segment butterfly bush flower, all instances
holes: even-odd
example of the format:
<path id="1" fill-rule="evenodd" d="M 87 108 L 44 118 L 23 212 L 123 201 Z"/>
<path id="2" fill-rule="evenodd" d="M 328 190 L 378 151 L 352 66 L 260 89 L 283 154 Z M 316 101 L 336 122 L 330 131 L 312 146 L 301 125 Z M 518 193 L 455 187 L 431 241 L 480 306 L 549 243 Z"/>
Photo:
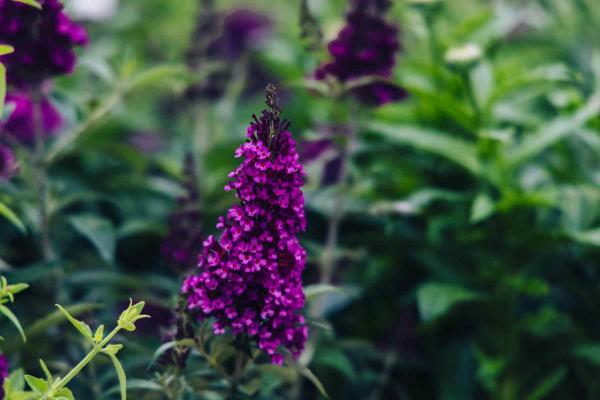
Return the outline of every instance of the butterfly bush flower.
<path id="1" fill-rule="evenodd" d="M 30 95 L 25 92 L 15 91 L 7 94 L 6 99 L 6 106 L 9 110 L 12 109 L 7 120 L 3 123 L 0 123 L 0 127 L 4 133 L 8 134 L 23 144 L 30 146 L 35 143 L 36 133 L 36 124 L 34 118 L 34 102 Z M 40 104 L 40 120 L 42 137 L 47 137 L 56 134 L 59 129 L 62 125 L 63 119 L 57 110 L 52 104 L 48 98 L 42 97 Z"/>
<path id="2" fill-rule="evenodd" d="M 27 87 L 36 85 L 48 78 L 58 75 L 68 74 L 73 71 L 76 58 L 74 47 L 87 44 L 87 33 L 83 27 L 75 23 L 64 13 L 62 3 L 58 0 L 39 0 L 42 10 L 11 0 L 0 0 L 0 43 L 12 45 L 15 49 L 14 53 L 0 57 L 0 61 L 7 67 L 7 81 L 15 87 Z"/>
<path id="3" fill-rule="evenodd" d="M 230 180 L 224 190 L 234 191 L 240 202 L 230 208 L 225 216 L 219 218 L 217 228 L 222 230 L 220 239 L 210 236 L 205 242 L 199 265 L 199 272 L 185 280 L 182 290 L 188 297 L 188 309 L 198 312 L 199 319 L 214 318 L 213 330 L 217 334 L 223 334 L 229 328 L 233 334 L 244 336 L 256 341 L 259 348 L 269 355 L 273 363 L 279 364 L 283 362 L 282 348 L 287 348 L 296 358 L 303 349 L 308 332 L 304 319 L 299 313 L 304 304 L 301 275 L 305 265 L 306 254 L 296 235 L 305 229 L 304 198 L 301 189 L 305 175 L 291 134 L 288 130 L 289 123 L 281 120 L 274 87 L 270 84 L 267 88 L 267 104 L 269 108 L 251 123 L 247 130 L 248 141 L 237 149 L 235 156 L 242 159 L 241 165 L 229 174 Z"/>
<path id="4" fill-rule="evenodd" d="M 13 177 L 16 173 L 18 169 L 18 166 L 13 150 L 8 146 L 0 143 L 0 180 L 7 180 Z"/>
<path id="5" fill-rule="evenodd" d="M 353 94 L 362 102 L 373 105 L 381 105 L 391 102 L 401 100 L 407 96 L 404 89 L 392 83 L 383 80 L 392 77 L 392 71 L 395 64 L 396 53 L 401 49 L 397 28 L 386 21 L 381 14 L 388 6 L 388 2 L 371 0 L 357 0 L 352 8 L 346 16 L 346 22 L 336 38 L 328 44 L 328 50 L 333 60 L 319 67 L 315 72 L 315 77 L 318 81 L 333 77 L 342 83 L 361 78 L 382 78 L 382 81 L 376 81 L 359 86 L 353 90 Z"/>
<path id="6" fill-rule="evenodd" d="M 3 387 L 5 381 L 9 374 L 9 365 L 8 360 L 5 355 L 0 354 L 0 399 L 4 399 L 4 395 L 5 395 Z"/>
<path id="7" fill-rule="evenodd" d="M 161 248 L 161 253 L 168 263 L 181 271 L 189 271 L 192 267 L 196 265 L 201 247 L 205 237 L 202 228 L 202 215 L 198 207 L 199 195 L 196 179 L 195 164 L 191 154 L 187 153 L 184 163 L 184 176 L 186 180 L 185 187 L 186 193 L 178 199 L 179 207 L 169 218 L 169 230 Z"/>

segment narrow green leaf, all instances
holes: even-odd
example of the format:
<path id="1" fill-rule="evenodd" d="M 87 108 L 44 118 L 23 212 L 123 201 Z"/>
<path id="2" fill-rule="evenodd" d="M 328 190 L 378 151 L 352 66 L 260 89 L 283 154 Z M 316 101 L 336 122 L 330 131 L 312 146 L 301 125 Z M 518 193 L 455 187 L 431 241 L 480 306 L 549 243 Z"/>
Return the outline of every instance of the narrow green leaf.
<path id="1" fill-rule="evenodd" d="M 510 166 L 515 167 L 530 159 L 566 137 L 573 134 L 585 124 L 589 120 L 597 116 L 600 111 L 600 91 L 591 96 L 587 103 L 576 112 L 573 116 L 567 117 L 557 117 L 539 128 L 537 132 L 526 136 L 524 140 L 507 153 L 507 161 Z"/>
<path id="2" fill-rule="evenodd" d="M 111 359 L 113 363 L 118 376 L 119 383 L 120 387 L 121 397 L 122 400 L 126 400 L 127 392 L 126 374 L 120 362 L 117 358 L 117 357 L 111 354 L 108 355 Z"/>
<path id="3" fill-rule="evenodd" d="M 578 358 L 589 362 L 599 367 L 600 367 L 600 343 L 587 343 L 589 344 L 578 345 L 573 351 L 573 355 Z"/>
<path id="4" fill-rule="evenodd" d="M 55 395 L 54 400 L 74 400 L 74 396 L 70 389 L 69 389 L 65 387 L 58 390 Z"/>
<path id="5" fill-rule="evenodd" d="M 328 399 L 330 399 L 330 398 L 324 386 L 320 380 L 318 378 L 310 369 L 298 363 L 296 363 L 298 369 L 300 373 L 314 384 L 321 394 L 323 396 Z"/>
<path id="6" fill-rule="evenodd" d="M 6 93 L 6 69 L 3 64 L 0 63 L 0 117 L 2 117 L 4 112 L 4 105 Z"/>
<path id="7" fill-rule="evenodd" d="M 116 238 L 116 232 L 111 222 L 105 219 L 97 217 L 93 215 L 78 215 L 69 218 L 69 222 L 77 232 L 88 239 L 95 247 L 102 258 L 107 261 L 112 261 L 114 257 Z"/>
<path id="8" fill-rule="evenodd" d="M 594 246 L 600 246 L 600 227 L 595 229 L 578 232 L 568 232 L 568 236 L 570 236 L 574 240 L 582 244 Z"/>
<path id="9" fill-rule="evenodd" d="M 476 148 L 470 143 L 454 137 L 449 134 L 420 127 L 405 125 L 392 125 L 374 122 L 369 124 L 369 128 L 375 133 L 380 134 L 393 143 L 406 145 L 441 156 L 461 166 L 475 175 L 483 175 L 483 168 L 477 156 Z"/>
<path id="10" fill-rule="evenodd" d="M 17 329 L 19 332 L 24 343 L 25 341 L 26 343 L 26 337 L 22 327 L 16 316 L 12 313 L 12 311 L 5 306 L 0 304 L 0 313 L 7 317 Z"/>
<path id="11" fill-rule="evenodd" d="M 22 233 L 26 233 L 26 229 L 24 225 L 17 215 L 10 209 L 4 204 L 0 201 L 0 215 L 7 219 L 10 222 Z M 2 89 L 2 85 L 0 82 L 0 95 L 0 99 L 3 99 Z M 0 81 L 2 81 L 0 77 Z M 1 116 L 1 109 L 0 114 Z"/>
<path id="12" fill-rule="evenodd" d="M 91 330 L 88 325 L 83 322 L 78 320 L 71 316 L 67 310 L 60 305 L 56 304 L 56 306 L 68 320 L 86 339 L 92 343 L 94 343 L 93 335 Z"/>
<path id="13" fill-rule="evenodd" d="M 94 335 L 94 339 L 96 343 L 100 343 L 104 337 L 104 325 L 100 325 L 97 329 Z"/>
<path id="14" fill-rule="evenodd" d="M 148 368 L 149 368 L 157 361 L 160 356 L 168 350 L 176 346 L 186 347 L 185 346 L 191 347 L 195 345 L 194 339 L 188 338 L 176 341 L 171 341 L 163 344 L 157 349 L 153 355 Z"/>
<path id="15" fill-rule="evenodd" d="M 471 223 L 477 223 L 486 219 L 491 216 L 494 212 L 495 206 L 491 198 L 487 194 L 483 193 L 479 193 L 476 197 L 474 201 L 471 209 L 470 220 Z"/>
<path id="16" fill-rule="evenodd" d="M 13 0 L 13 1 L 25 4 L 41 10 L 42 8 L 41 4 L 38 1 L 34 0 Z"/>
<path id="17" fill-rule="evenodd" d="M 12 46 L 4 44 L 0 44 L 0 56 L 2 56 L 13 53 L 14 52 L 14 48 Z"/>
<path id="18" fill-rule="evenodd" d="M 48 385 L 52 385 L 54 379 L 48 368 L 42 359 L 39 359 L 39 363 L 46 376 L 46 381 L 50 384 Z"/>
<path id="19" fill-rule="evenodd" d="M 35 377 L 31 375 L 25 375 L 25 380 L 30 388 L 36 392 L 37 393 L 44 393 L 48 389 L 48 385 L 46 381 L 40 378 Z"/>
<path id="20" fill-rule="evenodd" d="M 554 371 L 543 379 L 534 389 L 527 397 L 527 400 L 541 400 L 547 397 L 564 379 L 566 377 L 567 371 L 565 367 L 561 367 Z"/>
<path id="21" fill-rule="evenodd" d="M 436 318 L 442 315 L 451 309 L 455 304 L 480 298 L 480 295 L 453 284 L 430 282 L 419 287 L 417 291 L 417 302 L 420 313 L 423 320 L 428 321 Z"/>

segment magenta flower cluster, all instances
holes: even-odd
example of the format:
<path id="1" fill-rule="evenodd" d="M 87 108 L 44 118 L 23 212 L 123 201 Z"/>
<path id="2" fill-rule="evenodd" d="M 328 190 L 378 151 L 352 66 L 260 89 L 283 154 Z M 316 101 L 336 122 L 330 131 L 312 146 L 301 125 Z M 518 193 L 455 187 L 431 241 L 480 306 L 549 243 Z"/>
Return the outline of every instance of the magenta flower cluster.
<path id="1" fill-rule="evenodd" d="M 6 106 L 12 110 L 7 120 L 0 125 L 4 131 L 23 144 L 31 147 L 35 143 L 36 135 L 36 130 L 34 114 L 34 101 L 26 92 L 14 91 L 7 94 L 6 99 Z M 40 132 L 43 137 L 47 137 L 56 133 L 63 123 L 62 117 L 47 97 L 42 97 L 39 104 L 40 120 Z"/>
<path id="2" fill-rule="evenodd" d="M 3 387 L 4 382 L 7 377 L 8 377 L 9 373 L 9 365 L 8 360 L 5 355 L 0 354 L 0 399 L 4 399 L 4 395 L 5 395 Z"/>
<path id="3" fill-rule="evenodd" d="M 223 230 L 219 240 L 211 235 L 205 242 L 199 265 L 200 272 L 186 279 L 182 289 L 188 297 L 188 309 L 198 311 L 200 319 L 214 318 L 213 330 L 217 334 L 224 334 L 229 327 L 234 335 L 243 335 L 257 342 L 259 348 L 269 355 L 273 363 L 281 364 L 284 358 L 281 348 L 285 347 L 296 357 L 303 349 L 308 332 L 304 319 L 299 313 L 304 304 L 301 275 L 305 265 L 306 254 L 296 235 L 305 229 L 304 198 L 301 189 L 305 177 L 287 121 L 281 121 L 273 86 L 267 88 L 267 103 L 270 108 L 252 122 L 247 131 L 248 141 L 237 149 L 236 157 L 243 159 L 241 165 L 229 174 L 230 180 L 224 190 L 235 192 L 241 203 L 230 208 L 225 217 L 220 217 L 216 228 Z"/>
<path id="4" fill-rule="evenodd" d="M 391 78 L 396 56 L 401 47 L 398 37 L 398 29 L 393 25 L 388 23 L 381 15 L 385 6 L 379 4 L 373 0 L 358 0 L 346 16 L 346 23 L 334 40 L 329 43 L 328 50 L 333 60 L 319 67 L 315 72 L 315 79 L 323 80 L 330 76 L 334 77 L 341 82 L 346 82 L 354 79 L 367 77 L 380 78 Z M 377 81 L 360 86 L 353 91 L 354 95 L 366 104 L 380 105 L 403 99 L 407 95 L 404 89 L 392 83 L 383 81 Z"/>
<path id="5" fill-rule="evenodd" d="M 76 58 L 74 47 L 87 44 L 87 35 L 85 29 L 71 20 L 63 11 L 63 4 L 58 0 L 39 0 L 42 10 L 11 0 L 0 0 L 0 43 L 12 45 L 15 49 L 14 53 L 0 57 L 0 61 L 7 66 L 7 81 L 14 86 L 23 87 L 34 85 L 50 77 L 69 73 L 73 70 Z"/>

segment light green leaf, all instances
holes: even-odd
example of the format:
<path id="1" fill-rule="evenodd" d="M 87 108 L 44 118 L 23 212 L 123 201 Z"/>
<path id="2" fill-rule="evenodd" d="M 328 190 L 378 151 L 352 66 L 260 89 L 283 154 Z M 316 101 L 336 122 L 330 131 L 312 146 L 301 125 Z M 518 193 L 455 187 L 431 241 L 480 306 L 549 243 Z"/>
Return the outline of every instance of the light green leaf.
<path id="1" fill-rule="evenodd" d="M 127 389 L 140 389 L 156 391 L 164 391 L 164 388 L 156 382 L 148 380 L 136 379 L 132 379 L 127 382 Z"/>
<path id="2" fill-rule="evenodd" d="M 23 342 L 26 342 L 26 337 L 25 335 L 22 327 L 16 316 L 12 313 L 12 311 L 5 306 L 0 304 L 0 313 L 7 317 L 17 329 L 19 332 L 22 338 Z"/>
<path id="3" fill-rule="evenodd" d="M 13 1 L 25 4 L 41 10 L 42 8 L 41 4 L 38 1 L 34 0 L 13 0 Z"/>
<path id="4" fill-rule="evenodd" d="M 560 367 L 544 378 L 534 389 L 527 397 L 527 400 L 541 400 L 548 397 L 547 396 L 563 381 L 567 374 L 567 371 L 565 367 Z"/>
<path id="5" fill-rule="evenodd" d="M 591 96 L 587 103 L 576 112 L 573 116 L 567 117 L 557 117 L 541 127 L 533 134 L 526 135 L 524 140 L 520 143 L 516 144 L 514 148 L 507 152 L 506 160 L 510 166 L 515 167 L 532 158 L 551 146 L 568 136 L 576 133 L 588 120 L 597 116 L 600 112 L 600 91 Z"/>
<path id="6" fill-rule="evenodd" d="M 46 381 L 50 384 L 48 385 L 52 385 L 53 381 L 54 381 L 53 377 L 48 368 L 42 359 L 41 360 L 40 358 L 39 363 L 46 376 Z"/>
<path id="7" fill-rule="evenodd" d="M 352 292 L 345 288 L 331 285 L 327 284 L 313 284 L 305 287 L 304 292 L 306 297 L 309 301 L 323 294 L 332 293 L 338 293 L 347 294 Z"/>
<path id="8" fill-rule="evenodd" d="M 6 93 L 6 69 L 3 64 L 0 63 L 0 117 L 2 117 L 4 112 L 4 105 Z"/>
<path id="9" fill-rule="evenodd" d="M 600 246 L 600 227 L 595 229 L 578 232 L 568 232 L 568 236 L 570 236 L 574 240 L 582 244 L 594 246 Z"/>
<path id="10" fill-rule="evenodd" d="M 12 46 L 4 44 L 0 44 L 0 56 L 2 56 L 13 53 L 14 52 L 14 48 Z"/>
<path id="11" fill-rule="evenodd" d="M 94 339 L 96 343 L 100 343 L 104 337 L 104 325 L 100 325 L 97 329 L 94 335 Z"/>
<path id="12" fill-rule="evenodd" d="M 85 323 L 76 319 L 70 315 L 68 311 L 60 305 L 56 304 L 56 306 L 68 320 L 86 339 L 92 343 L 94 343 L 93 335 L 91 330 L 89 326 Z"/>
<path id="13" fill-rule="evenodd" d="M 127 388 L 126 377 L 125 372 L 120 362 L 117 358 L 117 357 L 111 354 L 109 354 L 110 357 L 115 367 L 118 377 L 120 387 L 121 397 L 122 400 L 126 400 L 127 392 Z"/>
<path id="14" fill-rule="evenodd" d="M 69 389 L 65 387 L 58 390 L 55 395 L 54 400 L 74 400 L 74 396 L 70 389 Z"/>
<path id="15" fill-rule="evenodd" d="M 479 193 L 473 202 L 470 215 L 470 223 L 477 223 L 486 219 L 492 215 L 495 209 L 494 203 L 488 195 L 484 193 Z"/>
<path id="16" fill-rule="evenodd" d="M 369 126 L 370 130 L 383 136 L 393 143 L 408 145 L 417 149 L 435 154 L 443 157 L 461 166 L 475 175 L 483 175 L 483 168 L 477 156 L 476 148 L 470 143 L 456 138 L 449 134 L 415 126 L 405 125 L 393 125 L 378 123 L 371 123 Z"/>
<path id="17" fill-rule="evenodd" d="M 91 215 L 79 215 L 68 218 L 70 223 L 78 233 L 87 238 L 96 248 L 103 259 L 107 261 L 112 261 L 114 257 L 116 238 L 116 233 L 111 221 Z"/>
<path id="18" fill-rule="evenodd" d="M 417 291 L 417 300 L 419 311 L 423 320 L 428 321 L 441 316 L 452 308 L 457 303 L 479 299 L 480 295 L 456 285 L 443 283 L 431 282 L 419 287 Z"/>
<path id="19" fill-rule="evenodd" d="M 40 378 L 35 377 L 31 375 L 25 375 L 25 380 L 30 388 L 36 392 L 37 393 L 45 393 L 48 388 L 48 383 L 44 380 Z"/>
<path id="20" fill-rule="evenodd" d="M 24 225 L 17 215 L 10 209 L 4 204 L 0 201 L 0 215 L 4 217 L 23 233 L 26 233 L 26 229 Z M 0 82 L 0 99 L 3 99 L 2 88 Z M 0 114 L 1 116 L 1 109 Z M 1 82 L 1 76 L 0 79 Z"/>

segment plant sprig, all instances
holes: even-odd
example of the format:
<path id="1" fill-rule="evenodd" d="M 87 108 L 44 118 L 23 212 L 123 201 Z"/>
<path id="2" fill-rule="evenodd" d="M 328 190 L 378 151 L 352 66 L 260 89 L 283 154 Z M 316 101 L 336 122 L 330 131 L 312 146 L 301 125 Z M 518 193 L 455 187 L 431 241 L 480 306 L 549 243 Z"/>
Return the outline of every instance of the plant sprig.
<path id="1" fill-rule="evenodd" d="M 136 329 L 135 322 L 151 316 L 142 314 L 145 302 L 139 302 L 135 304 L 130 299 L 130 304 L 121 314 L 114 329 L 105 336 L 105 327 L 101 325 L 93 332 L 86 323 L 73 317 L 63 306 L 56 305 L 68 320 L 86 340 L 92 347 L 91 351 L 63 377 L 54 377 L 44 362 L 40 359 L 40 365 L 45 374 L 45 379 L 26 374 L 24 378 L 31 391 L 27 392 L 14 392 L 22 398 L 36 400 L 74 400 L 73 394 L 67 386 L 83 369 L 87 365 L 100 353 L 109 357 L 113 363 L 118 376 L 122 400 L 126 400 L 126 375 L 123 367 L 117 356 L 118 352 L 123 348 L 123 344 L 112 344 L 111 341 L 121 330 L 132 331 Z M 8 396 L 6 400 L 12 400 Z"/>

